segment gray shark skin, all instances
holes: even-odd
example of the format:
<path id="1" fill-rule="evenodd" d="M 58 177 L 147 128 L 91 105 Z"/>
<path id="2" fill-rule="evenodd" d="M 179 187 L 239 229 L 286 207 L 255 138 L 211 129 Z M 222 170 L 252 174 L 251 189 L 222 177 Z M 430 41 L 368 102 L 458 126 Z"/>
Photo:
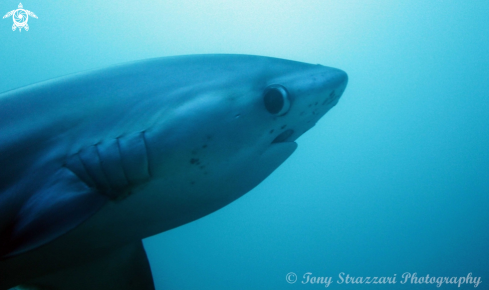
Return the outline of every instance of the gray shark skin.
<path id="1" fill-rule="evenodd" d="M 141 240 L 195 220 L 219 209 L 240 197 L 260 183 L 293 153 L 297 146 L 296 139 L 312 127 L 330 109 L 337 103 L 347 84 L 347 73 L 334 68 L 260 56 L 240 55 L 191 55 L 145 60 L 67 76 L 43 82 L 0 94 L 0 290 L 22 285 L 26 289 L 154 289 L 150 270 Z"/>

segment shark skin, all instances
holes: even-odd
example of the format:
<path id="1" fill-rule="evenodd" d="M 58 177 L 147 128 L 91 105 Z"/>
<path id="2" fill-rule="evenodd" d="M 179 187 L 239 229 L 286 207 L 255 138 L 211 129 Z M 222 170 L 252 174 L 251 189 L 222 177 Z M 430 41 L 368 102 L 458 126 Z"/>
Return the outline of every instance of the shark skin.
<path id="1" fill-rule="evenodd" d="M 334 68 L 268 57 L 245 55 L 191 55 L 144 60 L 57 78 L 0 94 L 0 226 L 0 290 L 22 285 L 27 289 L 106 289 L 154 289 L 149 266 L 140 240 L 188 223 L 220 209 L 258 185 L 292 154 L 297 146 L 296 139 L 315 125 L 318 120 L 337 103 L 346 87 L 348 78 L 345 72 Z M 113 270 L 110 265 L 120 265 Z"/>

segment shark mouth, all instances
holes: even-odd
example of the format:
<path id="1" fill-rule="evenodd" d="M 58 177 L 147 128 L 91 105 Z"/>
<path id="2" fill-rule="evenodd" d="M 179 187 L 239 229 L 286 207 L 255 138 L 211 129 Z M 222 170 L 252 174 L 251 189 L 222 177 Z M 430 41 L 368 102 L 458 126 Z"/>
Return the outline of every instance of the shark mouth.
<path id="1" fill-rule="evenodd" d="M 287 139 L 293 135 L 294 131 L 290 129 L 288 129 L 277 136 L 272 142 L 272 144 L 274 143 L 278 143 L 287 142 Z"/>

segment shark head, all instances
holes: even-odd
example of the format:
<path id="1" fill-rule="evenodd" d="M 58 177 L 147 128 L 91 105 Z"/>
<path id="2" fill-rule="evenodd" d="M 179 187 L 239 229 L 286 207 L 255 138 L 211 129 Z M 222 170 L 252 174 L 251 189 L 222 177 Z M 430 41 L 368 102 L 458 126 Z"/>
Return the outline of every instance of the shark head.
<path id="1" fill-rule="evenodd" d="M 254 72 L 255 79 L 247 88 L 248 94 L 243 96 L 241 108 L 236 108 L 235 118 L 242 119 L 243 123 L 237 120 L 236 124 L 242 125 L 238 131 L 242 132 L 250 131 L 250 137 L 254 144 L 270 148 L 279 143 L 293 142 L 304 133 L 314 126 L 319 119 L 337 103 L 347 84 L 347 74 L 338 69 L 317 65 L 312 65 L 298 62 L 275 59 L 266 59 L 269 64 L 255 65 L 257 69 L 263 70 Z"/>
<path id="2" fill-rule="evenodd" d="M 165 112 L 170 111 L 170 118 L 167 113 L 160 113 L 165 116 L 160 124 L 155 126 L 163 130 L 170 129 L 167 133 L 160 133 L 162 148 L 167 148 L 168 134 L 176 141 L 170 147 L 184 148 L 196 157 L 189 159 L 201 163 L 197 152 L 215 151 L 213 160 L 221 160 L 223 164 L 228 164 L 242 156 L 259 156 L 276 147 L 284 147 L 283 143 L 289 143 L 289 148 L 296 147 L 295 140 L 315 125 L 317 121 L 337 103 L 347 84 L 348 78 L 344 71 L 329 67 L 267 57 L 235 55 L 210 55 L 195 57 L 190 62 L 187 58 L 186 77 L 187 86 L 178 86 L 185 89 L 174 93 L 170 99 L 165 94 Z M 168 103 L 174 105 L 168 110 Z M 166 155 L 161 151 L 160 156 Z"/>
<path id="3" fill-rule="evenodd" d="M 185 212 L 195 212 L 197 217 L 213 211 L 236 199 L 260 183 L 291 155 L 297 147 L 296 140 L 315 125 L 317 121 L 337 103 L 347 84 L 347 74 L 339 69 L 268 57 L 233 55 L 207 55 L 175 60 L 173 65 L 186 68 L 174 73 L 170 77 L 185 80 L 185 85 L 175 84 L 176 90 L 163 96 L 165 102 L 153 109 L 165 108 L 164 112 L 156 113 L 158 117 L 157 125 L 145 133 L 148 146 L 150 169 L 154 178 L 161 182 L 155 182 L 151 189 L 156 192 L 166 188 L 178 188 L 178 194 L 183 203 L 193 199 L 194 211 L 186 208 Z M 178 74 L 186 75 L 180 78 Z"/>

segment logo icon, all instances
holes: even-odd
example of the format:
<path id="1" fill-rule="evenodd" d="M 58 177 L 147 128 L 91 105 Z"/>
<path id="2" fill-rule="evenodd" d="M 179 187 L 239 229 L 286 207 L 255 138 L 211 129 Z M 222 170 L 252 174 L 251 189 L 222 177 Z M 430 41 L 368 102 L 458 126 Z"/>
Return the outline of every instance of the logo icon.
<path id="1" fill-rule="evenodd" d="M 290 284 L 294 284 L 297 280 L 297 275 L 293 272 L 291 272 L 286 275 L 286 281 Z"/>
<path id="2" fill-rule="evenodd" d="M 26 32 L 30 29 L 27 23 L 28 21 L 29 16 L 31 16 L 37 19 L 38 18 L 33 12 L 23 9 L 23 5 L 19 2 L 18 9 L 9 12 L 2 18 L 4 19 L 10 16 L 12 16 L 13 20 L 13 24 L 12 29 L 14 31 L 18 28 L 19 28 L 19 32 L 24 28 Z"/>

